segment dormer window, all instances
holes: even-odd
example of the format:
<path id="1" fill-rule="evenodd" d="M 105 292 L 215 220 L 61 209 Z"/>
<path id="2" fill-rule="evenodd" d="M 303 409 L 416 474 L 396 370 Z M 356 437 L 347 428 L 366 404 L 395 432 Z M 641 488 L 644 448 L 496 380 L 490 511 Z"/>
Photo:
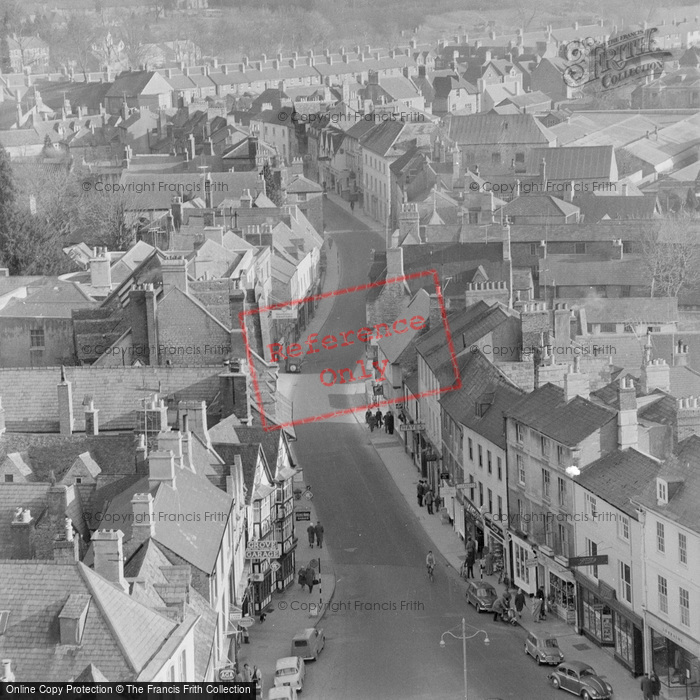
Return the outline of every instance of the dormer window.
<path id="1" fill-rule="evenodd" d="M 668 504 L 668 484 L 666 480 L 657 477 L 656 484 L 657 482 L 657 505 L 664 505 Z"/>

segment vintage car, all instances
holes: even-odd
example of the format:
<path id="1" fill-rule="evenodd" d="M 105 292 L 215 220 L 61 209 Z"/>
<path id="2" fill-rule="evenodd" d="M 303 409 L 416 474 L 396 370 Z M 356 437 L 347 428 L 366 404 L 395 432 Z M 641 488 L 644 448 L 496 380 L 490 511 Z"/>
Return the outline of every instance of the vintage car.
<path id="1" fill-rule="evenodd" d="M 296 656 L 282 658 L 277 660 L 274 681 L 274 686 L 279 687 L 289 686 L 293 688 L 298 692 L 302 692 L 305 673 L 305 664 L 304 660 Z"/>
<path id="2" fill-rule="evenodd" d="M 467 584 L 466 596 L 468 604 L 472 604 L 478 612 L 488 612 L 492 610 L 492 606 L 497 598 L 497 593 L 491 584 L 480 580 L 472 580 Z"/>
<path id="3" fill-rule="evenodd" d="M 311 628 L 307 628 L 293 636 L 291 653 L 300 657 L 305 660 L 316 660 L 323 649 L 325 645 L 325 637 L 323 629 Z"/>
<path id="4" fill-rule="evenodd" d="M 612 686 L 598 676 L 593 668 L 588 664 L 577 661 L 570 661 L 559 665 L 548 677 L 553 687 L 562 689 L 579 696 L 584 700 L 609 700 L 613 694 Z"/>
<path id="5" fill-rule="evenodd" d="M 525 653 L 530 655 L 537 661 L 538 665 L 546 664 L 557 665 L 564 661 L 564 657 L 559 647 L 557 638 L 547 633 L 530 632 L 525 642 Z"/>

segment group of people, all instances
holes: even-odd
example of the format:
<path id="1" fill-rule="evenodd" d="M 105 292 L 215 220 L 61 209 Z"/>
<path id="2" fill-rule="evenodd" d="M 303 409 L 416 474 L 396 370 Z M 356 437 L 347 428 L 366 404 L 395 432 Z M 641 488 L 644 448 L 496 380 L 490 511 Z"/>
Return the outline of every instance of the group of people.
<path id="1" fill-rule="evenodd" d="M 323 544 L 324 533 L 324 529 L 320 521 L 317 521 L 316 525 L 310 524 L 307 529 L 308 538 L 310 547 L 313 548 L 315 543 L 318 544 L 318 548 L 322 548 Z"/>
<path id="2" fill-rule="evenodd" d="M 235 678 L 236 682 L 252 682 L 256 683 L 256 688 L 258 687 L 262 690 L 261 683 L 262 685 L 262 674 L 256 665 L 251 667 L 248 663 L 244 663 L 242 668 L 237 668 Z"/>
<path id="3" fill-rule="evenodd" d="M 417 500 L 420 507 L 426 506 L 428 514 L 434 514 L 436 508 L 439 508 L 439 498 L 434 493 L 431 487 L 426 479 L 419 479 L 417 486 Z"/>
<path id="4" fill-rule="evenodd" d="M 651 676 L 646 672 L 641 682 L 641 687 L 644 700 L 658 700 L 661 689 L 661 681 L 656 673 L 652 673 Z"/>
<path id="5" fill-rule="evenodd" d="M 375 428 L 380 428 L 383 426 L 386 433 L 393 435 L 395 422 L 394 416 L 391 410 L 388 410 L 384 415 L 379 407 L 377 408 L 376 413 L 372 413 L 371 408 L 368 408 L 365 414 L 365 418 L 366 422 L 369 427 L 371 432 L 373 432 Z"/>
<path id="6" fill-rule="evenodd" d="M 543 587 L 540 586 L 537 591 L 534 597 L 532 615 L 535 622 L 546 620 L 546 616 L 547 608 L 545 602 L 545 596 Z"/>
<path id="7" fill-rule="evenodd" d="M 310 566 L 308 567 L 300 567 L 298 574 L 298 582 L 303 590 L 305 585 L 308 586 L 310 595 L 313 591 L 313 587 L 320 582 L 316 577 L 316 570 Z"/>
<path id="8" fill-rule="evenodd" d="M 475 578 L 473 568 L 476 561 L 477 545 L 475 540 L 469 535 L 466 545 L 466 556 L 460 573 L 465 579 Z"/>

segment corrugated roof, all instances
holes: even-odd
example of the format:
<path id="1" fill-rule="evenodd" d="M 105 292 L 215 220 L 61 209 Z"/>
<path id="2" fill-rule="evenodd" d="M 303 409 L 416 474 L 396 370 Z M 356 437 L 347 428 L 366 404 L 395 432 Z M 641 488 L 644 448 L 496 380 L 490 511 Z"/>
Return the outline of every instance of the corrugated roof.
<path id="1" fill-rule="evenodd" d="M 506 144 L 525 145 L 540 144 L 544 145 L 556 143 L 556 136 L 544 126 L 533 115 L 513 115 L 477 114 L 475 115 L 449 115 L 445 118 L 448 138 L 461 145 L 477 145 Z"/>
<path id="2" fill-rule="evenodd" d="M 566 446 L 573 447 L 609 422 L 616 419 L 616 414 L 579 396 L 566 403 L 564 389 L 548 383 L 524 398 L 506 412 L 507 416 L 529 427 Z"/>
<path id="3" fill-rule="evenodd" d="M 528 172 L 537 173 L 543 158 L 546 163 L 546 176 L 548 180 L 585 180 L 598 178 L 602 181 L 607 181 L 615 175 L 613 146 L 604 146 L 539 148 L 530 152 L 528 163 Z"/>

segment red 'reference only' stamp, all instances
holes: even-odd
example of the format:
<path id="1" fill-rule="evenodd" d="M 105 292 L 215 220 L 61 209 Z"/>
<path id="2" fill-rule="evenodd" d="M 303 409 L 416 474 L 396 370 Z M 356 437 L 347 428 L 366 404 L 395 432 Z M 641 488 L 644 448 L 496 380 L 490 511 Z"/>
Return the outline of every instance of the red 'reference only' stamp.
<path id="1" fill-rule="evenodd" d="M 262 427 L 266 432 L 329 419 L 356 412 L 364 412 L 369 408 L 387 407 L 404 401 L 440 394 L 460 388 L 461 384 L 455 352 L 438 275 L 436 269 L 418 272 L 294 300 L 243 311 L 239 313 L 239 321 L 244 339 L 253 388 L 261 415 Z M 355 295 L 358 303 L 365 305 L 365 291 L 396 284 L 405 284 L 417 278 L 432 278 L 439 308 L 444 337 L 456 382 L 448 386 L 407 395 L 381 399 L 374 397 L 361 405 L 326 412 L 287 422 L 273 422 L 265 414 L 260 384 L 251 353 L 246 325 L 246 316 L 290 309 L 311 303 L 315 305 L 322 299 Z M 377 384 L 387 382 L 388 359 L 373 360 L 369 368 L 364 358 L 366 345 L 390 337 L 411 333 L 415 336 L 427 328 L 428 318 L 422 315 L 405 311 L 396 318 L 348 330 L 307 334 L 296 342 L 274 342 L 266 346 L 272 362 L 283 363 L 289 359 L 315 359 L 333 357 L 335 351 L 355 345 L 363 346 L 361 358 L 353 361 L 351 366 L 324 366 L 318 374 L 318 380 L 324 387 L 329 387 L 373 380 Z"/>

